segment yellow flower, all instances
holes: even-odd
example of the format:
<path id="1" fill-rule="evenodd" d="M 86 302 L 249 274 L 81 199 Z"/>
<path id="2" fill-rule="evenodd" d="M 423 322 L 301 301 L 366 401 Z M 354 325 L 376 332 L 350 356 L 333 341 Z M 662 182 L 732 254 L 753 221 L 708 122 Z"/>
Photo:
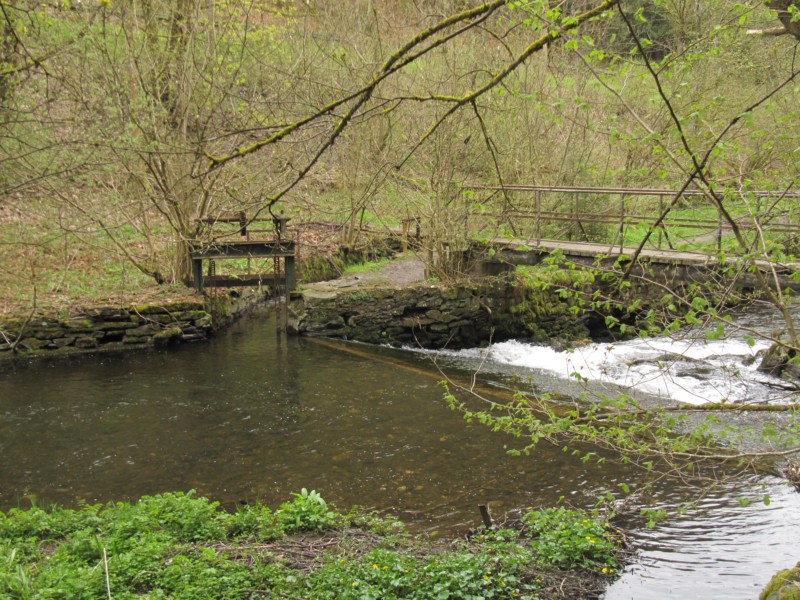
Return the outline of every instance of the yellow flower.
<path id="1" fill-rule="evenodd" d="M 387 570 L 390 568 L 387 566 L 383 566 L 383 570 Z"/>
<path id="2" fill-rule="evenodd" d="M 373 569 L 377 569 L 375 570 L 379 569 L 379 566 L 376 564 L 374 564 L 373 567 Z"/>

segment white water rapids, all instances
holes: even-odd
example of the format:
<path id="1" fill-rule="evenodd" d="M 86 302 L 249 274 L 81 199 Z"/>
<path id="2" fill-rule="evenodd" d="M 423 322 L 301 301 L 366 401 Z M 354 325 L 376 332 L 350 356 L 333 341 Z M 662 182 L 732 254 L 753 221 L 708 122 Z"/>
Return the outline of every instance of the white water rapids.
<path id="1" fill-rule="evenodd" d="M 763 307 L 752 307 L 734 315 L 735 319 L 726 326 L 727 334 L 723 339 L 708 340 L 704 329 L 682 331 L 675 334 L 607 343 L 592 343 L 569 350 L 560 350 L 547 345 L 527 343 L 515 340 L 497 343 L 486 348 L 433 352 L 446 362 L 453 361 L 464 368 L 486 372 L 501 371 L 558 389 L 557 381 L 584 384 L 596 393 L 612 396 L 623 393 L 638 399 L 643 398 L 657 399 L 660 404 L 680 402 L 696 405 L 719 402 L 742 403 L 783 403 L 792 395 L 787 382 L 758 371 L 762 356 L 772 343 L 766 334 L 780 331 L 785 326 L 776 311 Z M 796 317 L 800 317 L 800 310 L 795 309 Z"/>
<path id="2" fill-rule="evenodd" d="M 498 343 L 485 350 L 470 350 L 466 353 L 485 353 L 487 361 L 530 369 L 534 376 L 537 371 L 551 373 L 562 378 L 570 378 L 582 381 L 615 384 L 631 395 L 644 394 L 674 401 L 695 404 L 724 401 L 729 402 L 757 401 L 778 399 L 781 394 L 774 387 L 779 381 L 758 371 L 759 352 L 768 348 L 768 342 L 758 341 L 752 347 L 743 340 L 733 339 L 709 342 L 693 339 L 673 339 L 665 337 L 654 339 L 641 339 L 612 343 L 595 343 L 567 351 L 559 351 L 547 346 L 535 345 L 514 341 Z"/>

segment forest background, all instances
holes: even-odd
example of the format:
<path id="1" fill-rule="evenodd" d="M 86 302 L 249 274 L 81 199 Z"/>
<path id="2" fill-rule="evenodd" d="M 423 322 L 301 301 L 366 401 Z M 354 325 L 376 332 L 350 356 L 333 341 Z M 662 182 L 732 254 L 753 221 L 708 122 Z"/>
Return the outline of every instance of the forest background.
<path id="1" fill-rule="evenodd" d="M 795 36 L 775 34 L 794 28 L 794 3 L 672 0 L 494 2 L 478 4 L 456 0 L 245 1 L 155 0 L 62 2 L 0 1 L 0 224 L 2 312 L 114 302 L 150 294 L 181 295 L 189 275 L 188 242 L 197 235 L 200 217 L 241 209 L 253 218 L 283 211 L 296 224 L 322 221 L 342 225 L 341 243 L 354 243 L 365 225 L 396 228 L 405 218 L 420 217 L 432 246 L 463 244 L 462 221 L 465 201 L 478 211 L 485 208 L 464 186 L 520 183 L 555 186 L 702 188 L 696 209 L 753 220 L 753 234 L 737 242 L 745 255 L 784 259 L 794 252 L 794 239 L 766 240 L 762 234 L 769 217 L 792 220 L 796 207 L 782 192 L 795 188 L 799 166 Z M 749 194 L 754 188 L 777 192 L 768 202 Z M 507 233 L 514 223 L 494 221 L 492 234 Z"/>

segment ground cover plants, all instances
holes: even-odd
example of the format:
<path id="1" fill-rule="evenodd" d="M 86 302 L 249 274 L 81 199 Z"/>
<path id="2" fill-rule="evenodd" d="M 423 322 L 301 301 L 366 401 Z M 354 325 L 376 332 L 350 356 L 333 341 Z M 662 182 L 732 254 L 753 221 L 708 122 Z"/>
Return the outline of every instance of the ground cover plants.
<path id="1" fill-rule="evenodd" d="M 345 515 L 332 509 L 317 491 L 304 489 L 274 511 L 261 503 L 243 504 L 234 511 L 222 510 L 219 504 L 192 492 L 146 496 L 134 503 L 116 502 L 73 509 L 37 506 L 0 513 L 0 596 L 17 599 L 40 598 L 294 598 L 334 599 L 397 598 L 431 599 L 552 598 L 599 592 L 617 570 L 624 555 L 622 536 L 596 515 L 561 507 L 526 512 L 521 519 L 502 527 L 480 528 L 460 541 L 422 540 L 407 535 L 399 522 L 355 508 Z"/>

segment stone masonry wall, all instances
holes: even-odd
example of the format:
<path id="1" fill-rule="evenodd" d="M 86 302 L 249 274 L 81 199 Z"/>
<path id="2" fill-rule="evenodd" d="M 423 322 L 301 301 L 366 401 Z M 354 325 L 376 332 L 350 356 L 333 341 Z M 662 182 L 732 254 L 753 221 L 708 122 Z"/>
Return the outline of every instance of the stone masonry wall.
<path id="1" fill-rule="evenodd" d="M 213 327 L 212 316 L 205 310 L 202 302 L 178 302 L 162 305 L 133 306 L 129 308 L 109 307 L 96 307 L 66 317 L 50 314 L 34 314 L 32 318 L 20 317 L 0 317 L 0 330 L 3 336 L 0 340 L 0 356 L 22 353 L 30 355 L 122 348 L 160 346 L 206 339 Z"/>
<path id="2" fill-rule="evenodd" d="M 460 347 L 476 346 L 491 339 L 493 325 L 492 314 L 505 309 L 509 295 L 506 284 L 497 283 L 463 287 L 420 285 L 403 288 L 372 288 L 349 291 L 331 291 L 309 290 L 291 295 L 289 329 L 304 335 L 354 340 L 370 343 L 401 345 L 419 345 L 427 348 Z"/>
<path id="3" fill-rule="evenodd" d="M 386 286 L 370 286 L 345 289 L 316 284 L 291 295 L 289 328 L 296 334 L 392 345 L 410 345 L 433 349 L 474 347 L 511 339 L 568 346 L 589 339 L 592 314 L 576 311 L 570 299 L 561 297 L 557 290 L 525 287 L 513 278 L 492 278 L 469 283 L 445 285 L 418 284 L 406 287 Z"/>

